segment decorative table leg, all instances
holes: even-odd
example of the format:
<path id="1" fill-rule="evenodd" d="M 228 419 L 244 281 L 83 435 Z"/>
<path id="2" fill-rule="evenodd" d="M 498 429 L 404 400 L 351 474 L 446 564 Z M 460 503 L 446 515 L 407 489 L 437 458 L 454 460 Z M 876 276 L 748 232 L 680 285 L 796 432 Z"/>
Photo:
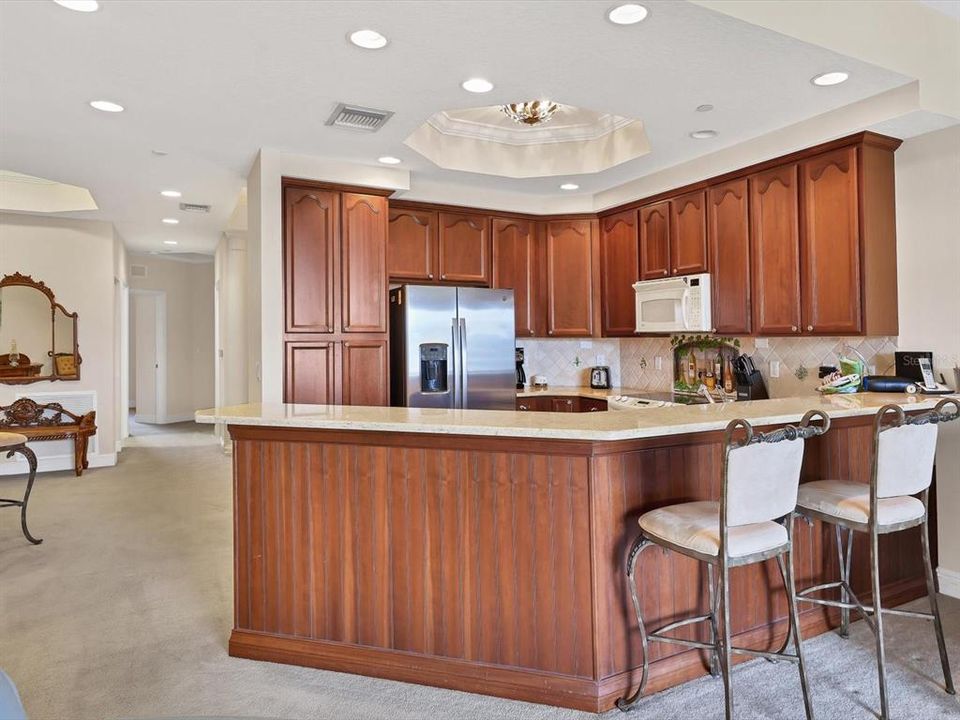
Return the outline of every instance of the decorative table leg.
<path id="1" fill-rule="evenodd" d="M 21 453 L 26 459 L 29 466 L 29 474 L 25 493 L 21 502 L 19 503 L 21 508 L 21 525 L 22 531 L 26 539 L 31 543 L 37 545 L 44 541 L 33 537 L 29 531 L 27 524 L 27 509 L 29 500 L 36 474 L 37 468 L 37 459 L 33 451 L 24 445 L 11 449 L 7 454 L 8 459 L 16 453 Z"/>

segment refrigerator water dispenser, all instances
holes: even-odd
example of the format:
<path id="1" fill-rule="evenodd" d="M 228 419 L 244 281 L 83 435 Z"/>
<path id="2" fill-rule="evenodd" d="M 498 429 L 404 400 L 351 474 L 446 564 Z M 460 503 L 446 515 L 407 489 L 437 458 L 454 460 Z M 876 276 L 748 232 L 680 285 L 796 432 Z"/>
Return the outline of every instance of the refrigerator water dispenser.
<path id="1" fill-rule="evenodd" d="M 447 357 L 448 345 L 443 343 L 422 343 L 420 347 L 420 390 L 424 393 L 444 393 L 448 391 L 447 382 Z"/>

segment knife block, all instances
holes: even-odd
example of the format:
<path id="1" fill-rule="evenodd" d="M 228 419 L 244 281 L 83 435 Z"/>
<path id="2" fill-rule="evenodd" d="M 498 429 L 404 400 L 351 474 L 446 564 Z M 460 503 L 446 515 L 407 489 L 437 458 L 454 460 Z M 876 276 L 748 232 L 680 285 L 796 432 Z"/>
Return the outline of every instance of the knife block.
<path id="1" fill-rule="evenodd" d="M 737 393 L 737 400 L 753 400 L 768 399 L 769 397 L 766 387 L 761 374 L 758 370 L 754 370 L 744 377 L 738 374 Z"/>

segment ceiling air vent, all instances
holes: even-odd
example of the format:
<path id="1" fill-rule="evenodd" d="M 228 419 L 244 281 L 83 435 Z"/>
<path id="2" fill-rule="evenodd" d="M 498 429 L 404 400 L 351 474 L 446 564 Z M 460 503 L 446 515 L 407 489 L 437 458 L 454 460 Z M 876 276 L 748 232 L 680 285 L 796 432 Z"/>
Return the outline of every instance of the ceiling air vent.
<path id="1" fill-rule="evenodd" d="M 337 106 L 325 125 L 370 132 L 377 132 L 393 114 L 392 112 L 341 103 Z"/>
<path id="2" fill-rule="evenodd" d="M 147 267 L 143 265 L 138 265 L 134 264 L 130 266 L 130 276 L 133 277 L 143 278 L 147 277 Z"/>
<path id="3" fill-rule="evenodd" d="M 210 205 L 189 203 L 180 202 L 179 205 L 180 210 L 188 212 L 209 213 L 211 207 Z"/>

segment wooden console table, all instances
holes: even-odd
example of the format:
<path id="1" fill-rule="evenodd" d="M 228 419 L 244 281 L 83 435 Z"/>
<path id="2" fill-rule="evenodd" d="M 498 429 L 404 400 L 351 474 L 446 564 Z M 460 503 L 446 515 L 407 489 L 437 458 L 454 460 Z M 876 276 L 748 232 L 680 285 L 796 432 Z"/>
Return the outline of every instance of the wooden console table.
<path id="1" fill-rule="evenodd" d="M 0 431 L 13 432 L 24 436 L 30 441 L 72 439 L 74 443 L 74 467 L 76 475 L 80 476 L 88 466 L 87 451 L 89 438 L 96 433 L 95 410 L 82 415 L 77 415 L 65 409 L 59 403 L 40 404 L 28 398 L 20 398 L 8 406 L 0 406 Z"/>

